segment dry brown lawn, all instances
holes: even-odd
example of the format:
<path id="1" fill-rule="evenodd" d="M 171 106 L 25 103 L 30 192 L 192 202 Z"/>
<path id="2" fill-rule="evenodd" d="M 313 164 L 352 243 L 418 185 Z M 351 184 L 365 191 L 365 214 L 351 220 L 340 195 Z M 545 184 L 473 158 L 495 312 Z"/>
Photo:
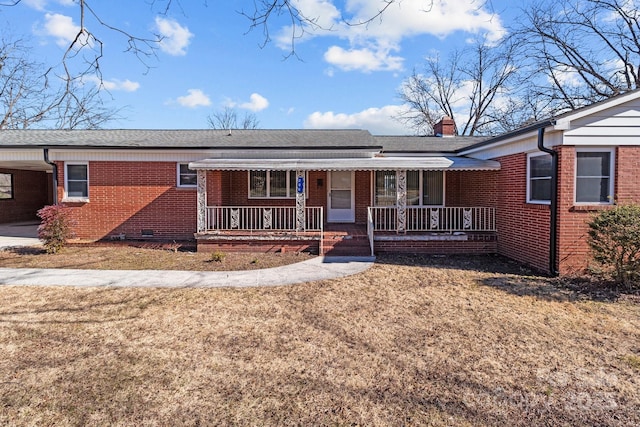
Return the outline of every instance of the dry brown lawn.
<path id="1" fill-rule="evenodd" d="M 185 250 L 179 246 L 146 244 L 142 246 L 111 244 L 77 245 L 67 247 L 57 254 L 48 254 L 40 247 L 22 247 L 0 250 L 0 267 L 19 268 L 53 268 L 139 270 L 157 269 L 164 270 L 221 271 L 240 270 L 251 270 L 275 267 L 302 261 L 314 257 L 307 253 L 222 253 L 222 259 L 212 259 L 212 254 Z"/>
<path id="2" fill-rule="evenodd" d="M 366 273 L 342 279 L 275 288 L 227 289 L 96 289 L 57 287 L 0 287 L 0 425 L 114 425 L 119 426 L 274 425 L 469 425 L 595 425 L 636 426 L 640 424 L 640 304 L 638 297 L 609 292 L 580 292 L 576 286 L 538 277 L 499 258 L 424 258 L 383 257 Z"/>

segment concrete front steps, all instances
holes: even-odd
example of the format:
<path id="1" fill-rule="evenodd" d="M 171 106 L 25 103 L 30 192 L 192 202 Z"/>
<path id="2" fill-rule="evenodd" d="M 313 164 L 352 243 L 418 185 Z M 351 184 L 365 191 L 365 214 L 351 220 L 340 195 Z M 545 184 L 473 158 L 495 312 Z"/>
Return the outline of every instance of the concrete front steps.
<path id="1" fill-rule="evenodd" d="M 371 256 L 369 240 L 365 229 L 353 227 L 342 227 L 342 229 L 332 229 L 331 227 L 324 232 L 323 245 L 323 254 L 329 256 Z"/>

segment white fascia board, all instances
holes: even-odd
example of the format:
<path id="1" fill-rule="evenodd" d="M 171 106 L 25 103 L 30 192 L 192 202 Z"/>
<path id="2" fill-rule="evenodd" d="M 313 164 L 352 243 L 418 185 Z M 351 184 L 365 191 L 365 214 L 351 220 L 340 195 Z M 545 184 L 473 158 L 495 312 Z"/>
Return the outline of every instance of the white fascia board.
<path id="1" fill-rule="evenodd" d="M 49 150 L 50 161 L 112 161 L 135 162 L 186 162 L 193 161 L 211 156 L 213 152 L 212 150 L 195 150 L 173 149 L 162 149 L 164 150 L 153 149 L 65 149 L 53 148 Z"/>
<path id="2" fill-rule="evenodd" d="M 571 122 L 588 116 L 593 115 L 611 108 L 615 107 L 633 100 L 640 99 L 640 90 L 635 90 L 624 94 L 623 94 L 595 104 L 591 106 L 587 106 L 579 109 L 574 112 L 567 113 L 556 119 L 556 123 L 554 127 L 555 130 L 571 130 Z"/>

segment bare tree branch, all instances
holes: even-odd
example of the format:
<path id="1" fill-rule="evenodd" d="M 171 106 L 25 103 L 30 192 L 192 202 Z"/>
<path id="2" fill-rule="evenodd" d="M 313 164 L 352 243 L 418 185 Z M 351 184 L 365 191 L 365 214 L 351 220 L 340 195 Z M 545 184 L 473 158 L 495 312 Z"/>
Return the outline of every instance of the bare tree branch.
<path id="1" fill-rule="evenodd" d="M 210 128 L 222 130 L 245 129 L 259 129 L 259 122 L 254 113 L 245 113 L 243 117 L 239 119 L 237 110 L 227 107 L 220 111 L 216 111 L 206 118 Z"/>

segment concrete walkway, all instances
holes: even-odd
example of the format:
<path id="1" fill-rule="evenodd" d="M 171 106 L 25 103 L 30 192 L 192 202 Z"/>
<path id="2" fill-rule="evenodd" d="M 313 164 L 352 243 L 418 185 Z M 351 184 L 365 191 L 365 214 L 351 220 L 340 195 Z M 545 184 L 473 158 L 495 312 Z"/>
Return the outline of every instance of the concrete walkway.
<path id="1" fill-rule="evenodd" d="M 129 287 L 156 287 L 173 288 L 196 287 L 202 288 L 276 286 L 339 278 L 363 272 L 372 266 L 375 258 L 371 257 L 318 257 L 298 263 L 267 269 L 244 271 L 212 272 L 193 271 L 121 270 L 42 269 L 25 269 L 0 268 L 0 285 L 63 286 L 90 287 L 96 286 Z"/>

